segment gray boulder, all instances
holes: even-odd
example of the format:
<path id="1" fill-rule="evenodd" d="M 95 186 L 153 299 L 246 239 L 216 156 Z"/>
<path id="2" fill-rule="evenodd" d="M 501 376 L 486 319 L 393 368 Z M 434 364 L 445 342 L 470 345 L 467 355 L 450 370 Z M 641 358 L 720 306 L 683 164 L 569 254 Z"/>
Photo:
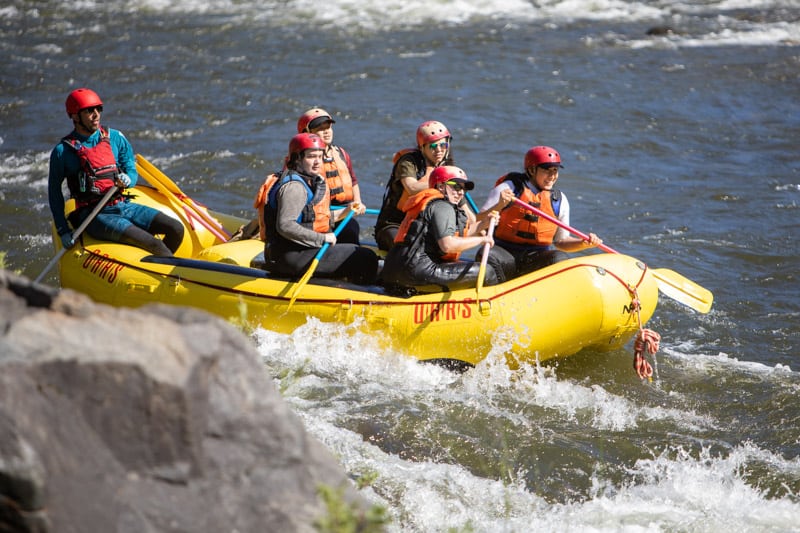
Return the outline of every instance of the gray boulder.
<path id="1" fill-rule="evenodd" d="M 218 318 L 197 310 L 158 305 L 135 310 L 98 305 L 79 293 L 45 287 L 0 270 L 0 531 L 60 532 L 206 532 L 315 531 L 314 522 L 328 512 L 318 492 L 321 485 L 343 490 L 344 498 L 359 510 L 367 507 L 331 453 L 309 434 L 277 393 L 250 341 L 238 330 Z"/>

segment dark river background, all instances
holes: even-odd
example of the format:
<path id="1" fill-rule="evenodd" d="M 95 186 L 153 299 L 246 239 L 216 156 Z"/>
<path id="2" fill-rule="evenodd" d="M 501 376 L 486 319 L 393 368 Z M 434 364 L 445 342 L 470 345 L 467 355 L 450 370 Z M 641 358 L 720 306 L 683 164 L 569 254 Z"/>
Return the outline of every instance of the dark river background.
<path id="1" fill-rule="evenodd" d="M 35 278 L 53 255 L 46 194 L 49 151 L 72 128 L 63 108 L 66 95 L 75 87 L 90 86 L 105 100 L 104 124 L 122 130 L 133 145 L 198 201 L 220 211 L 251 217 L 251 199 L 264 176 L 280 165 L 300 112 L 318 104 L 335 117 L 335 142 L 349 150 L 367 207 L 378 208 L 394 151 L 413 144 L 416 125 L 430 118 L 444 122 L 453 134 L 456 161 L 478 185 L 472 195 L 480 205 L 497 176 L 521 168 L 525 150 L 536 143 L 557 147 L 565 163 L 558 186 L 570 197 L 573 227 L 600 235 L 608 245 L 658 268 L 670 268 L 714 292 L 714 309 L 704 316 L 663 297 L 649 326 L 663 335 L 653 383 L 641 382 L 632 372 L 632 347 L 606 354 L 584 352 L 554 365 L 510 371 L 501 363 L 511 341 L 499 335 L 485 363 L 460 376 L 379 348 L 378 340 L 348 327 L 311 320 L 291 336 L 260 330 L 253 336 L 269 374 L 310 431 L 331 448 L 352 477 L 370 481 L 364 496 L 390 510 L 393 531 L 800 531 L 800 229 L 800 3 L 796 0 L 707 1 L 553 0 L 388 0 L 377 4 L 354 1 L 157 0 L 56 2 L 11 0 L 0 6 L 0 247 L 7 268 Z M 648 35 L 648 29 L 669 26 L 672 32 Z"/>

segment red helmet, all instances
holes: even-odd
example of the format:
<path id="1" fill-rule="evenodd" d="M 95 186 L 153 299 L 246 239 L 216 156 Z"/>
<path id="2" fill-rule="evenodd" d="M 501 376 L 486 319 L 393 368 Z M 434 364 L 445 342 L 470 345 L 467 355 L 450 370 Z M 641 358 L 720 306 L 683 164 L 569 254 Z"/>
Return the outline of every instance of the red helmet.
<path id="1" fill-rule="evenodd" d="M 325 122 L 335 123 L 330 114 L 323 109 L 316 107 L 308 110 L 299 117 L 297 124 L 297 133 L 309 132 L 313 129 L 317 128 Z"/>
<path id="2" fill-rule="evenodd" d="M 560 154 L 553 148 L 546 146 L 534 146 L 527 151 L 524 158 L 524 168 L 527 169 L 533 166 L 545 165 L 548 166 L 557 166 L 563 168 L 561 161 Z"/>
<path id="3" fill-rule="evenodd" d="M 443 123 L 436 121 L 426 121 L 417 128 L 416 137 L 417 145 L 420 146 L 427 144 L 446 137 L 450 137 L 450 133 Z"/>
<path id="4" fill-rule="evenodd" d="M 93 91 L 87 88 L 80 88 L 71 92 L 68 96 L 65 104 L 67 114 L 70 116 L 77 113 L 82 109 L 97 106 L 103 104 L 99 96 Z"/>
<path id="5" fill-rule="evenodd" d="M 325 143 L 318 135 L 310 133 L 300 133 L 291 138 L 289 145 L 289 158 L 297 154 L 298 155 L 302 154 L 305 150 L 312 149 L 325 150 Z"/>
<path id="6" fill-rule="evenodd" d="M 454 166 L 441 166 L 434 169 L 429 176 L 429 188 L 435 188 L 438 184 L 450 181 L 462 184 L 466 190 L 472 190 L 474 187 L 474 183 L 470 182 L 464 171 L 458 167 Z"/>

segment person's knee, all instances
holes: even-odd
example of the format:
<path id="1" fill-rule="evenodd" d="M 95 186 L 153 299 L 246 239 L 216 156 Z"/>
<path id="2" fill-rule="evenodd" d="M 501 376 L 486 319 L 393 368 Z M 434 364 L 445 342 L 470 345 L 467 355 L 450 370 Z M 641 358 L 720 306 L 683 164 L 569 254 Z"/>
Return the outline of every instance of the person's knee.
<path id="1" fill-rule="evenodd" d="M 353 217 L 342 229 L 336 242 L 345 243 L 349 243 L 359 245 L 360 243 L 360 225 Z"/>
<path id="2" fill-rule="evenodd" d="M 185 229 L 181 222 L 162 213 L 158 213 L 154 218 L 150 226 L 151 232 L 155 234 L 164 234 L 163 244 L 173 253 L 179 248 L 183 240 Z"/>
<path id="3" fill-rule="evenodd" d="M 398 229 L 396 226 L 388 226 L 383 228 L 375 233 L 376 242 L 380 250 L 389 251 L 394 245 L 394 238 L 396 237 Z"/>
<path id="4" fill-rule="evenodd" d="M 494 273 L 495 283 L 501 283 L 513 277 L 516 270 L 516 265 L 512 257 L 509 258 L 503 257 L 499 254 L 491 253 L 490 251 L 487 261 L 487 277 L 489 269 Z"/>
<path id="5" fill-rule="evenodd" d="M 537 269 L 543 268 L 568 259 L 569 258 L 568 254 L 562 251 L 553 249 L 542 252 L 533 257 L 532 265 Z"/>
<path id="6" fill-rule="evenodd" d="M 356 260 L 359 267 L 353 277 L 353 282 L 360 284 L 372 284 L 376 283 L 378 277 L 379 263 L 379 259 L 373 250 L 363 247 L 358 247 L 355 252 Z"/>
<path id="7" fill-rule="evenodd" d="M 485 271 L 484 280 L 484 285 L 488 286 L 500 284 L 500 278 L 497 272 L 494 267 L 488 265 Z"/>

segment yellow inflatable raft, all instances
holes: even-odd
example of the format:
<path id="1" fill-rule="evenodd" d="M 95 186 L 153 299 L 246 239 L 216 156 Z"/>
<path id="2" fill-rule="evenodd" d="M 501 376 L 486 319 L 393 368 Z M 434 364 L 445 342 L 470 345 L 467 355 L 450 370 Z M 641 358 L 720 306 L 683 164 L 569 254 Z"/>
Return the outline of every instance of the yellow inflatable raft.
<path id="1" fill-rule="evenodd" d="M 485 358 L 495 344 L 514 341 L 506 356 L 512 368 L 520 362 L 570 356 L 583 349 L 612 350 L 623 346 L 653 314 L 658 300 L 658 285 L 652 271 L 642 262 L 626 255 L 605 253 L 576 257 L 496 286 L 437 293 L 402 298 L 386 294 L 381 286 L 360 286 L 337 280 L 311 279 L 289 304 L 298 281 L 273 277 L 257 264 L 264 251 L 261 240 L 222 242 L 246 220 L 209 211 L 182 194 L 178 187 L 140 156 L 139 172 L 153 187 L 141 184 L 130 191 L 138 202 L 153 206 L 185 223 L 186 235 L 174 258 L 155 257 L 136 247 L 97 241 L 85 234 L 59 261 L 61 285 L 87 294 L 95 300 L 117 306 L 137 306 L 154 302 L 195 307 L 234 321 L 242 320 L 287 334 L 311 318 L 353 325 L 379 337 L 386 346 L 421 360 L 442 360 L 473 365 Z M 59 238 L 54 238 L 55 247 L 60 248 Z"/>

